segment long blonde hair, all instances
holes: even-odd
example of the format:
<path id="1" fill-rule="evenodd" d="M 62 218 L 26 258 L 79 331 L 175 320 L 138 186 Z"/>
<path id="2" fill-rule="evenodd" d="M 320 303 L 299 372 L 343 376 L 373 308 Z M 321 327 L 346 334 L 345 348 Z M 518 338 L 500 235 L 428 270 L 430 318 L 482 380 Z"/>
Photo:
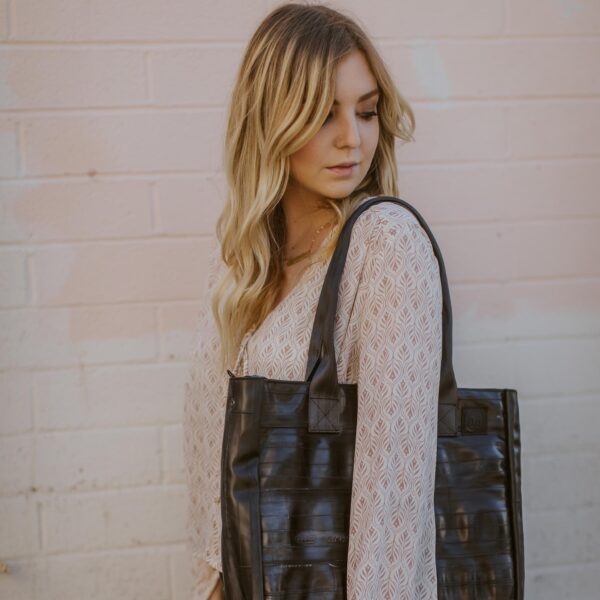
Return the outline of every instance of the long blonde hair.
<path id="1" fill-rule="evenodd" d="M 365 198 L 376 195 L 398 195 L 395 153 L 395 137 L 411 142 L 415 124 L 413 112 L 395 86 L 381 57 L 361 27 L 351 18 L 323 4 L 287 3 L 273 9 L 260 24 L 248 44 L 238 71 L 228 110 L 224 157 L 227 188 L 226 204 L 217 221 L 216 230 L 222 260 L 228 267 L 220 281 L 215 283 L 211 297 L 211 306 L 221 343 L 221 366 L 223 370 L 234 363 L 244 333 L 261 323 L 275 305 L 284 273 L 281 255 L 285 237 L 280 201 L 287 187 L 290 170 L 289 156 L 305 145 L 320 129 L 333 105 L 336 67 L 347 54 L 357 49 L 363 52 L 377 81 L 380 92 L 377 110 L 380 128 L 378 144 L 370 167 L 364 179 L 350 195 L 342 199 L 325 199 L 336 218 L 336 229 L 324 253 L 326 259 L 333 252 L 342 226 L 355 207 Z"/>

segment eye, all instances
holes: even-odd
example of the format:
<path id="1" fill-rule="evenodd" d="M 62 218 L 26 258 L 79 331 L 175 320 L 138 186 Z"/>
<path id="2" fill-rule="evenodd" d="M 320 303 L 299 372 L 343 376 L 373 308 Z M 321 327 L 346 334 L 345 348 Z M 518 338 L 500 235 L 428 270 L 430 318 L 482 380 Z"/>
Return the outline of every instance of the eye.
<path id="1" fill-rule="evenodd" d="M 361 116 L 365 121 L 371 121 L 374 117 L 378 115 L 378 113 L 373 111 L 370 112 L 362 113 Z M 327 123 L 332 115 L 331 111 L 327 116 L 324 123 Z"/>
<path id="2" fill-rule="evenodd" d="M 365 120 L 370 121 L 373 117 L 377 116 L 378 113 L 376 112 L 370 111 L 372 112 L 363 113 L 362 116 Z"/>

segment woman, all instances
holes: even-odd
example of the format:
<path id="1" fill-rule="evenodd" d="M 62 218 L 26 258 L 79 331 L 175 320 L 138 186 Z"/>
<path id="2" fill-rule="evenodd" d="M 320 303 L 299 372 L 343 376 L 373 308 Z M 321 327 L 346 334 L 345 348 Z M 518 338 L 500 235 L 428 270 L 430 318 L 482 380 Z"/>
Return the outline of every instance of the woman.
<path id="1" fill-rule="evenodd" d="M 415 126 L 412 110 L 395 88 L 382 60 L 362 29 L 346 16 L 325 6 L 291 3 L 276 8 L 260 23 L 245 52 L 229 106 L 226 145 L 227 202 L 217 224 L 218 243 L 213 251 L 192 364 L 186 390 L 184 417 L 184 456 L 190 497 L 189 522 L 193 546 L 195 599 L 210 600 L 222 598 L 221 569 L 220 458 L 229 368 L 235 373 L 294 380 L 304 379 L 309 340 L 319 294 L 340 229 L 351 211 L 367 198 L 381 194 L 398 196 L 394 138 L 410 141 Z M 348 600 L 429 600 L 437 597 L 434 506 L 438 396 L 441 361 L 442 292 L 437 260 L 427 235 L 411 212 L 398 204 L 382 202 L 363 212 L 354 225 L 339 292 L 335 337 L 339 381 L 358 383 L 358 410 L 346 582 Z M 332 168 L 349 162 L 353 166 Z"/>

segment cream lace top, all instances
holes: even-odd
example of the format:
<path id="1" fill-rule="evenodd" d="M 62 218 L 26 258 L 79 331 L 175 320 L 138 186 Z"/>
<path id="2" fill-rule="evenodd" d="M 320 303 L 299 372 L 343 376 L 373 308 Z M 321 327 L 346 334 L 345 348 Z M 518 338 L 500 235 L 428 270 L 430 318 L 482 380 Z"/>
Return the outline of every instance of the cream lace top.
<path id="1" fill-rule="evenodd" d="M 437 598 L 435 550 L 434 490 L 437 438 L 437 407 L 441 361 L 442 323 L 442 296 L 439 267 L 428 236 L 408 208 L 385 201 L 366 210 L 354 224 L 340 288 L 335 327 L 335 341 L 339 382 L 358 383 L 358 413 L 351 506 L 347 577 L 347 600 L 429 600 Z M 217 246 L 214 251 L 185 393 L 183 432 L 184 457 L 189 497 L 188 521 L 193 554 L 194 600 L 208 600 L 221 570 L 220 461 L 228 376 L 214 366 L 219 343 L 208 299 L 212 287 L 223 266 Z M 298 380 L 304 378 L 308 348 L 317 303 L 330 258 L 311 264 L 291 291 L 269 315 L 256 331 L 247 332 L 240 346 L 237 364 L 230 367 L 236 375 L 258 374 L 270 378 Z"/>

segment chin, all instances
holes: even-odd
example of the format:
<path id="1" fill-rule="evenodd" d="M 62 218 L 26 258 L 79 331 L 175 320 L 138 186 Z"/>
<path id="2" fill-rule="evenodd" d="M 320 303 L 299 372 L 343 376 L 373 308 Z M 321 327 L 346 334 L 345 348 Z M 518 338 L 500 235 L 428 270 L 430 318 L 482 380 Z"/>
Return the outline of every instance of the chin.
<path id="1" fill-rule="evenodd" d="M 343 191 L 333 192 L 328 196 L 329 198 L 337 200 L 341 200 L 348 197 L 354 190 L 356 186 L 353 186 Z"/>
<path id="2" fill-rule="evenodd" d="M 325 186 L 323 186 L 323 190 L 324 194 L 331 196 L 337 196 L 341 197 L 346 196 L 350 193 L 359 185 L 360 181 L 357 177 L 352 179 L 347 179 L 329 183 Z"/>
<path id="3" fill-rule="evenodd" d="M 328 195 L 330 198 L 337 199 L 342 199 L 348 197 L 356 188 L 358 184 L 348 184 L 344 186 L 338 186 L 330 191 Z"/>

